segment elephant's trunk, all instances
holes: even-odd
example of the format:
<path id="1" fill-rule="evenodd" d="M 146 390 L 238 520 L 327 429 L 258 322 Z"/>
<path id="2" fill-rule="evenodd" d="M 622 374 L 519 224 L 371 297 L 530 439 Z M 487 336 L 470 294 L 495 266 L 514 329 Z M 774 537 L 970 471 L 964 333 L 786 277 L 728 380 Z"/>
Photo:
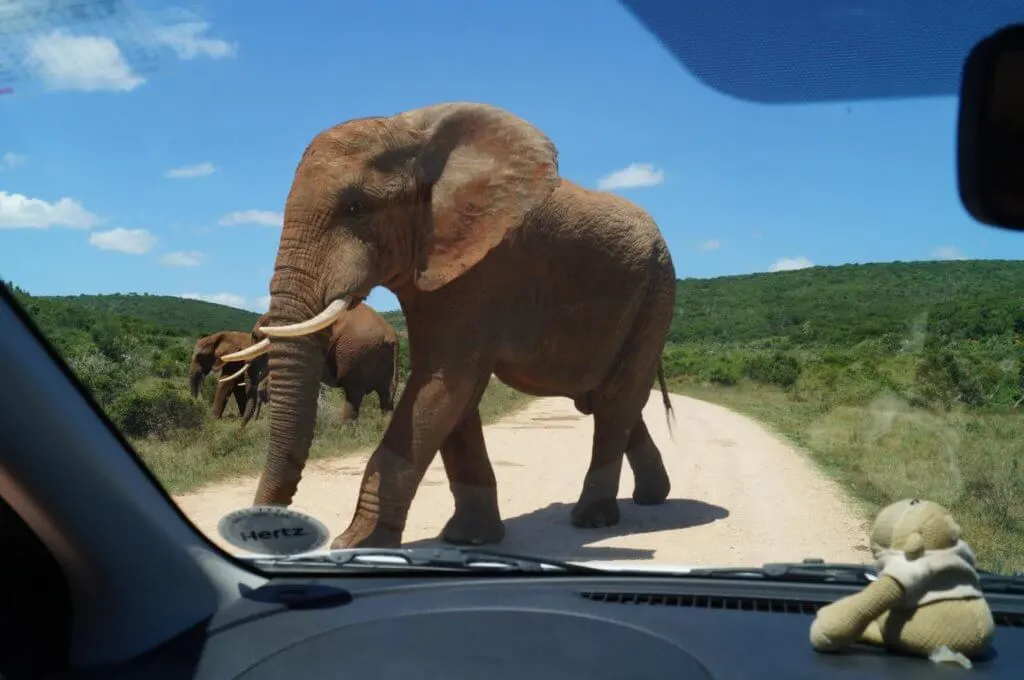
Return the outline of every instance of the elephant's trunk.
<path id="1" fill-rule="evenodd" d="M 308 336 L 276 339 L 269 346 L 269 371 L 274 375 L 274 389 L 269 393 L 270 421 L 267 455 L 253 504 L 289 505 L 296 491 L 311 445 L 316 421 L 320 379 L 324 358 L 323 333 Z M 291 296 L 272 296 L 270 324 L 275 326 L 304 320 L 312 316 L 304 305 L 298 304 Z"/>
<path id="2" fill-rule="evenodd" d="M 194 359 L 191 363 L 188 376 L 190 394 L 194 399 L 199 397 L 200 387 L 206 374 Z"/>
<path id="3" fill-rule="evenodd" d="M 370 252 L 355 239 L 327 250 L 318 247 L 312 234 L 323 231 L 332 209 L 307 202 L 308 196 L 296 194 L 294 186 L 285 207 L 285 222 L 270 288 L 269 324 L 260 330 L 269 340 L 269 372 L 273 379 L 273 388 L 269 394 L 270 422 L 267 455 L 255 498 L 255 504 L 289 505 L 294 495 L 311 446 L 317 414 L 319 390 L 329 333 L 326 328 L 343 309 L 329 303 L 369 288 Z M 271 330 L 282 326 L 291 326 L 279 334 Z"/>

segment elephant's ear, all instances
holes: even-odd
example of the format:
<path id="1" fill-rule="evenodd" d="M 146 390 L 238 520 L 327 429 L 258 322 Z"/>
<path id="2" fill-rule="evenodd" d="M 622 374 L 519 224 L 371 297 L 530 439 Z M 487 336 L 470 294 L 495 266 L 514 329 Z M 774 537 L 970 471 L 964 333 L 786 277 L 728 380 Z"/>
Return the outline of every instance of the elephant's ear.
<path id="1" fill-rule="evenodd" d="M 524 219 L 525 215 L 545 201 L 559 183 L 557 153 L 554 143 L 539 130 L 524 120 L 498 108 L 482 104 L 456 103 L 427 107 L 408 112 L 400 116 L 426 137 L 414 160 L 419 177 L 430 187 L 431 212 L 417 236 L 417 259 L 414 280 L 420 290 L 431 291 L 449 283 L 478 262 Z"/>

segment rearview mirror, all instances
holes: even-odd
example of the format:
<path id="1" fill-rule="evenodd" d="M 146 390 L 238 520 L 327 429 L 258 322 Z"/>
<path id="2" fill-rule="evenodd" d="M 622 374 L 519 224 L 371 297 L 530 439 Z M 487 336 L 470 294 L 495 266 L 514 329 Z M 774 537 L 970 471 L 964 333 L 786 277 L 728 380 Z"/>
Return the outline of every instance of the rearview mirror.
<path id="1" fill-rule="evenodd" d="M 978 43 L 968 55 L 962 73 L 957 140 L 958 187 L 962 203 L 969 214 L 984 224 L 1014 230 L 1024 230 L 1024 25 L 1014 25 L 999 31 Z"/>

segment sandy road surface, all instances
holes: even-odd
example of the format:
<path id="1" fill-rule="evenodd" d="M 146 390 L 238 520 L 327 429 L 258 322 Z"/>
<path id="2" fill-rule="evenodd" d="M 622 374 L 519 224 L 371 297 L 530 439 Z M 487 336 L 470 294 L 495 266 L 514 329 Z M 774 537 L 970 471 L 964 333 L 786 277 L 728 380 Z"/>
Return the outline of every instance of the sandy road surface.
<path id="1" fill-rule="evenodd" d="M 835 483 L 825 478 L 806 458 L 753 421 L 716 405 L 672 394 L 676 420 L 675 441 L 671 440 L 659 393 L 653 392 L 644 412 L 648 428 L 662 452 L 673 486 L 669 499 L 660 506 L 637 507 L 631 500 L 633 477 L 625 461 L 620 489 L 621 522 L 611 528 L 577 529 L 569 523 L 569 512 L 578 496 L 589 459 L 594 420 L 577 413 L 569 399 L 541 398 L 516 414 L 485 428 L 485 437 L 498 482 L 499 504 L 508 531 L 500 549 L 564 559 L 591 560 L 639 560 L 704 565 L 747 565 L 812 557 L 852 562 L 869 561 L 865 521 Z M 293 507 L 322 519 L 335 537 L 349 524 L 368 452 L 307 465 Z M 404 539 L 407 545 L 441 544 L 436 538 L 454 509 L 439 455 L 429 469 L 411 507 Z M 224 514 L 250 504 L 257 480 L 253 477 L 209 486 L 177 499 L 188 516 L 213 540 L 227 546 L 216 534 L 216 524 Z"/>

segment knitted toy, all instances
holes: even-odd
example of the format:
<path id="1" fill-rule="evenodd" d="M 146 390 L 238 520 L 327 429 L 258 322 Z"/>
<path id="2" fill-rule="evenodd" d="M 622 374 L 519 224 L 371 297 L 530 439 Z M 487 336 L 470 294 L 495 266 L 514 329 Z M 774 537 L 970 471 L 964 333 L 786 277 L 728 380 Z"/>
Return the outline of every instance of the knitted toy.
<path id="1" fill-rule="evenodd" d="M 934 661 L 955 661 L 970 668 L 969 658 L 978 658 L 987 650 L 994 632 L 993 616 L 981 590 L 971 548 L 961 537 L 961 529 L 944 507 L 930 501 L 905 499 L 885 507 L 877 517 L 871 533 L 871 548 L 876 560 L 878 578 L 863 590 L 834 602 L 819 610 L 810 628 L 810 640 L 816 650 L 824 652 L 838 651 L 859 642 L 930 658 Z"/>

